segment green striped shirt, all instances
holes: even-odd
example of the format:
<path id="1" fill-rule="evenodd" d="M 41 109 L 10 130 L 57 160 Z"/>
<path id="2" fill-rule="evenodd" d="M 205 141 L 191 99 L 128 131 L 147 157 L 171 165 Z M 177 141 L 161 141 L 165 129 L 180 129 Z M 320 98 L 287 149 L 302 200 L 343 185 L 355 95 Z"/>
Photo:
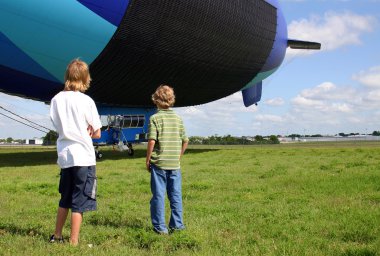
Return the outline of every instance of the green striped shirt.
<path id="1" fill-rule="evenodd" d="M 152 154 L 151 158 L 150 163 L 155 165 L 161 169 L 166 170 L 171 170 L 180 169 L 180 162 L 179 160 L 182 148 L 182 143 L 188 141 L 182 119 L 171 109 L 159 109 L 158 112 L 150 117 L 148 137 L 149 140 L 155 140 L 156 142 Z"/>

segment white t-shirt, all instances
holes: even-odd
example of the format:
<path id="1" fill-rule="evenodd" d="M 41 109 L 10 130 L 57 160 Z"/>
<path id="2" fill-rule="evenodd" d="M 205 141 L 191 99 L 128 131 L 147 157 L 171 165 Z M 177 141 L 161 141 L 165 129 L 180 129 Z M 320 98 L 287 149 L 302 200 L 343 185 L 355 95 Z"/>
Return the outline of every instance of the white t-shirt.
<path id="1" fill-rule="evenodd" d="M 62 168 L 67 168 L 75 166 L 89 166 L 96 165 L 96 158 L 92 140 L 87 130 L 88 125 L 91 125 L 95 131 L 101 128 L 101 123 L 95 103 L 89 96 L 77 91 L 61 91 L 51 100 L 50 115 L 53 124 L 59 135 L 57 141 L 58 165 Z"/>

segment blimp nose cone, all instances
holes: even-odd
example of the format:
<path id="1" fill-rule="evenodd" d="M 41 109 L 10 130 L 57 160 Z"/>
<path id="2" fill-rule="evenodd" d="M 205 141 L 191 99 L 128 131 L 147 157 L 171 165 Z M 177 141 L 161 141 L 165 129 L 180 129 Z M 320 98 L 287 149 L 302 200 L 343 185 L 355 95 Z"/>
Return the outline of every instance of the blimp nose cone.
<path id="1" fill-rule="evenodd" d="M 99 103 L 145 107 L 151 105 L 150 96 L 158 85 L 162 83 L 171 85 L 176 90 L 176 106 L 186 106 L 206 103 L 229 95 L 243 88 L 262 68 L 271 52 L 276 33 L 277 19 L 276 8 L 263 0 L 237 2 L 228 0 L 210 1 L 197 0 L 187 1 L 132 1 L 116 32 L 107 46 L 96 60 L 90 66 L 93 79 L 92 85 L 88 93 Z"/>

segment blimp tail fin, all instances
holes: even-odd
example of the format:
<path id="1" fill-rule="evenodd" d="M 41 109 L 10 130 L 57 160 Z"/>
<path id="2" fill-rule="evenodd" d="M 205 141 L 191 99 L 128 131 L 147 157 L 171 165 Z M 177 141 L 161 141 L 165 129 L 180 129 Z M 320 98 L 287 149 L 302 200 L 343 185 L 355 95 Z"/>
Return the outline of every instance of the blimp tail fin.
<path id="1" fill-rule="evenodd" d="M 298 49 L 315 50 L 320 50 L 321 48 L 321 44 L 316 42 L 304 41 L 298 40 L 288 39 L 288 47 L 290 47 L 292 49 Z"/>
<path id="2" fill-rule="evenodd" d="M 245 106 L 248 107 L 254 104 L 256 104 L 261 100 L 262 90 L 262 82 L 260 82 L 255 85 L 246 89 L 242 90 L 243 101 Z"/>

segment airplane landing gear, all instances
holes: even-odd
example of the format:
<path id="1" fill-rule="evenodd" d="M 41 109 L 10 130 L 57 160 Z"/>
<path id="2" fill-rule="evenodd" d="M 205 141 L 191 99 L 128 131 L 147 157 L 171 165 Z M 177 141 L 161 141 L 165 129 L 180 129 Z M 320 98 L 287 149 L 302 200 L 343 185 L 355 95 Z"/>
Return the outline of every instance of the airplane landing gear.
<path id="1" fill-rule="evenodd" d="M 96 148 L 95 146 L 95 151 L 96 159 L 101 159 L 103 156 L 102 152 L 99 151 L 97 146 Z"/>
<path id="2" fill-rule="evenodd" d="M 134 154 L 134 148 L 133 150 L 132 145 L 133 144 L 129 143 L 126 145 L 128 146 L 128 150 L 127 151 L 129 156 L 133 156 Z"/>

